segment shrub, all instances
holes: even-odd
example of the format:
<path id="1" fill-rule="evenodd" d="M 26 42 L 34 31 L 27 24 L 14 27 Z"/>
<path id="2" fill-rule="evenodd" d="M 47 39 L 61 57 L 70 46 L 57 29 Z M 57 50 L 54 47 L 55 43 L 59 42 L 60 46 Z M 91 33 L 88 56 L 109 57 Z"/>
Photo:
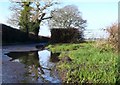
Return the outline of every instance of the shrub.
<path id="1" fill-rule="evenodd" d="M 118 28 L 118 24 L 116 23 L 113 24 L 109 27 L 107 29 L 108 34 L 109 32 L 108 43 L 112 45 L 112 47 L 116 49 L 117 51 L 118 49 L 118 30 L 119 32 Z"/>
<path id="2" fill-rule="evenodd" d="M 108 41 L 111 46 L 112 44 L 112 46 L 117 52 L 120 52 L 119 46 L 120 48 L 119 44 L 120 45 L 119 43 L 120 41 L 119 42 L 120 38 L 119 40 L 120 35 L 119 34 L 120 32 L 119 27 L 117 23 L 116 23 L 111 26 L 107 28 L 107 33 L 108 31 L 109 35 Z M 116 79 L 116 85 L 119 83 L 120 83 L 120 60 L 119 53 L 118 54 L 117 67 L 118 69 Z"/>

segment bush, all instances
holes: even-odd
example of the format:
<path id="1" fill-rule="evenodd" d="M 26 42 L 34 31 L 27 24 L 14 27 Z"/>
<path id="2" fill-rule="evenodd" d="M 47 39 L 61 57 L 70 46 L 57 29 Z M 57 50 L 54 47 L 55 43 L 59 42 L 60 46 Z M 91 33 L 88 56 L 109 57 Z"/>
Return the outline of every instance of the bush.
<path id="1" fill-rule="evenodd" d="M 60 29 L 51 29 L 51 42 L 54 43 L 73 43 L 74 41 L 74 43 L 78 42 L 82 42 L 84 40 L 83 37 L 83 32 L 80 32 L 79 29 L 72 28 L 66 29 L 58 28 Z"/>
<path id="2" fill-rule="evenodd" d="M 119 42 L 120 38 L 119 40 L 120 35 L 119 34 L 120 32 L 119 27 L 117 23 L 116 23 L 111 26 L 107 28 L 107 33 L 108 31 L 109 35 L 108 41 L 111 46 L 112 44 L 112 46 L 117 52 L 120 52 L 119 46 L 120 48 L 119 44 L 120 45 L 119 43 L 120 41 Z M 120 83 L 120 60 L 119 53 L 118 53 L 117 66 L 118 71 L 117 72 L 116 81 L 116 85 Z"/>
<path id="3" fill-rule="evenodd" d="M 109 37 L 108 40 L 109 44 L 111 44 L 113 48 L 116 48 L 114 49 L 118 50 L 118 24 L 116 22 L 115 24 L 111 24 L 113 25 L 107 28 L 107 32 L 109 33 Z"/>

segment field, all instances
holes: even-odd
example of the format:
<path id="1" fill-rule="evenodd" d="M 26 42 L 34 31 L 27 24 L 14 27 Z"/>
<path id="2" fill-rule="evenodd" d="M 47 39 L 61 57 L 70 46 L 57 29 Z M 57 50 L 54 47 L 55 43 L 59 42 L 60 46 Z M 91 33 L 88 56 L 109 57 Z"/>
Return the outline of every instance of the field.
<path id="1" fill-rule="evenodd" d="M 97 46 L 95 42 L 87 42 L 89 43 L 73 44 L 60 44 L 48 45 L 47 48 L 48 48 L 53 52 L 59 52 L 61 53 L 59 57 L 60 59 L 59 63 L 57 64 L 57 68 L 60 74 L 60 76 L 63 82 L 68 83 L 107 83 L 111 84 L 110 83 L 114 84 L 119 81 L 118 75 L 117 62 L 118 58 L 118 54 L 108 45 L 107 44 L 103 46 Z"/>

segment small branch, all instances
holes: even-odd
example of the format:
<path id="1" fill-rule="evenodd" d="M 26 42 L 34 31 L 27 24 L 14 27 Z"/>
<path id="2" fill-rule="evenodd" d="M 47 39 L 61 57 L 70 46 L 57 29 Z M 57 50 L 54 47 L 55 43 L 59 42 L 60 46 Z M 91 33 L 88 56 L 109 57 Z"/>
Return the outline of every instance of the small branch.
<path id="1" fill-rule="evenodd" d="M 40 20 L 42 20 L 46 13 L 43 13 L 41 16 Z"/>
<path id="2" fill-rule="evenodd" d="M 40 20 L 50 19 L 53 17 L 47 17 Z"/>

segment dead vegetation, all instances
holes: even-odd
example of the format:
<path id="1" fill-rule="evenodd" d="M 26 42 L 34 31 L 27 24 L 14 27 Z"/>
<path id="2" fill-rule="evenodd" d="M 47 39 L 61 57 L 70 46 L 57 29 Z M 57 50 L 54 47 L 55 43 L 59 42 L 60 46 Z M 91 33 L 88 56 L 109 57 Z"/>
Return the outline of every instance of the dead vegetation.
<path id="1" fill-rule="evenodd" d="M 118 50 L 118 46 L 119 42 L 118 41 L 119 38 L 118 33 L 119 35 L 118 24 L 116 23 L 112 24 L 111 26 L 106 29 L 109 34 L 108 42 L 111 46 L 112 45 L 113 48 L 117 50 Z"/>

